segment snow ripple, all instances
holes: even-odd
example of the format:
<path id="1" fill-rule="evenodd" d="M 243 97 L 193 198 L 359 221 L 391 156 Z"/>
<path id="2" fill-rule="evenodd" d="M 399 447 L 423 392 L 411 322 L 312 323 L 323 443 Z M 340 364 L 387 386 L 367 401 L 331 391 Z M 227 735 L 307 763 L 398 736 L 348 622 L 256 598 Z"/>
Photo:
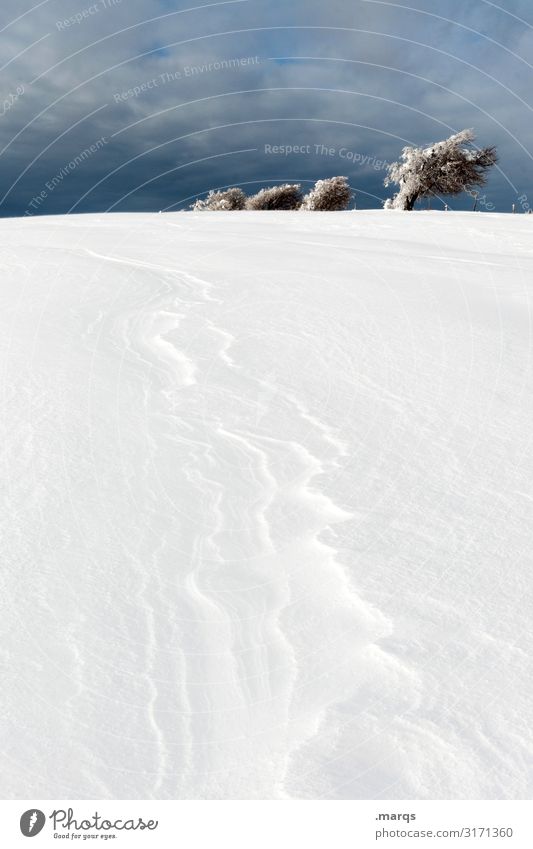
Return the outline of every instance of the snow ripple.
<path id="1" fill-rule="evenodd" d="M 2 530 L 6 564 L 3 613 L 6 715 L 3 755 L 11 769 L 5 798 L 506 798 L 530 793 L 531 734 L 522 721 L 532 702 L 523 670 L 529 633 L 524 612 L 530 583 L 525 566 L 530 515 L 527 387 L 531 382 L 527 273 L 494 285 L 467 234 L 448 213 L 436 234 L 437 216 L 417 219 L 429 238 L 414 237 L 406 217 L 339 216 L 247 216 L 192 216 L 186 232 L 165 226 L 166 216 L 110 216 L 106 227 L 87 218 L 6 223 L 13 260 L 3 278 L 3 333 Z M 507 261 L 488 234 L 484 243 L 495 276 Z M 457 261 L 435 264 L 426 244 Z M 523 232 L 522 261 L 530 264 L 528 233 Z M 503 581 L 502 561 L 517 579 Z"/>

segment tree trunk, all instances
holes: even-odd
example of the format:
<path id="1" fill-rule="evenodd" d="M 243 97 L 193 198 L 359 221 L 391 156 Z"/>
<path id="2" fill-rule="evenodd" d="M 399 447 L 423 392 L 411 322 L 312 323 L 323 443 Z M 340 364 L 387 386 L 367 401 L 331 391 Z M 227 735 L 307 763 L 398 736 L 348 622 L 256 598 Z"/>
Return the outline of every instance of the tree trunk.
<path id="1" fill-rule="evenodd" d="M 412 211 L 416 202 L 418 198 L 418 193 L 412 195 L 406 196 L 404 204 L 404 211 Z"/>

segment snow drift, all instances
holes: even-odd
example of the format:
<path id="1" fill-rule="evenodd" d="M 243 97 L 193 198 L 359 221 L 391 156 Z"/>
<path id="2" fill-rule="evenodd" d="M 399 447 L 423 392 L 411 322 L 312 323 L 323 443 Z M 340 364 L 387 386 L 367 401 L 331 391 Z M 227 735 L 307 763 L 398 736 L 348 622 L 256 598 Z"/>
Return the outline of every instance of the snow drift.
<path id="1" fill-rule="evenodd" d="M 533 461 L 531 447 L 533 220 L 525 216 L 381 213 L 240 213 L 80 216 L 2 221 L 1 345 L 2 387 L 2 629 L 4 798 L 528 798 L 533 790 L 531 659 Z"/>

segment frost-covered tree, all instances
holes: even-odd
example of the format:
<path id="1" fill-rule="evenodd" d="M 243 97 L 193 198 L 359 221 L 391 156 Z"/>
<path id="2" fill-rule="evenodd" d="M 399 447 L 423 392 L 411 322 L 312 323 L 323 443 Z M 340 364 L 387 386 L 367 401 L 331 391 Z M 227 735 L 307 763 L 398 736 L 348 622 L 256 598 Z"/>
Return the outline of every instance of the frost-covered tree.
<path id="1" fill-rule="evenodd" d="M 404 147 L 400 161 L 394 163 L 389 166 L 385 185 L 397 184 L 400 190 L 393 198 L 386 202 L 385 207 L 391 209 L 412 210 L 417 200 L 430 196 L 455 195 L 486 183 L 486 171 L 497 162 L 497 154 L 494 146 L 479 149 L 474 146 L 475 136 L 473 130 L 466 129 L 426 148 Z"/>
<path id="2" fill-rule="evenodd" d="M 283 185 L 262 189 L 255 195 L 249 198 L 245 207 L 250 210 L 292 210 L 299 209 L 302 203 L 301 185 L 297 184 L 283 184 Z"/>
<path id="3" fill-rule="evenodd" d="M 207 197 L 204 200 L 198 199 L 190 208 L 195 211 L 232 211 L 245 209 L 246 204 L 246 196 L 240 188 L 231 188 L 224 191 L 210 191 Z"/>
<path id="4" fill-rule="evenodd" d="M 349 206 L 352 194 L 346 177 L 342 176 L 337 176 L 332 178 L 317 181 L 313 189 L 305 196 L 301 207 L 303 210 L 324 211 L 331 211 L 346 210 Z"/>

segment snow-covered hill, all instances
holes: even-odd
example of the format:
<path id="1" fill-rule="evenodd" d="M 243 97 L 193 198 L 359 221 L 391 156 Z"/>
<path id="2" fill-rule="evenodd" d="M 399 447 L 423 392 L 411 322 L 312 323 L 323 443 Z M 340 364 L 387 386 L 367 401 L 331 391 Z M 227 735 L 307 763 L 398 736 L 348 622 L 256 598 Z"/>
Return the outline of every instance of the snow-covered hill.
<path id="1" fill-rule="evenodd" d="M 533 790 L 532 681 L 532 366 L 533 218 L 482 214 L 366 212 L 362 213 L 231 213 L 83 216 L 2 221 L 1 333 L 2 403 L 2 608 L 1 625 L 3 798 L 528 798 Z"/>

